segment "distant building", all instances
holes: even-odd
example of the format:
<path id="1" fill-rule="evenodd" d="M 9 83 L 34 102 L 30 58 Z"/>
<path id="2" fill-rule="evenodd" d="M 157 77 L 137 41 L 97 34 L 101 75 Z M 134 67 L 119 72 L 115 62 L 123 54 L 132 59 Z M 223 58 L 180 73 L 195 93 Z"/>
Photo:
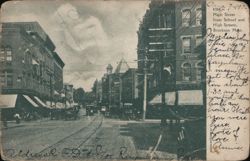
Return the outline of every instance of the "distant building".
<path id="1" fill-rule="evenodd" d="M 122 100 L 121 100 L 123 104 L 130 104 L 134 105 L 134 101 L 138 98 L 138 90 L 137 86 L 138 84 L 138 80 L 137 69 L 131 68 L 130 68 L 121 76 L 122 84 Z"/>
<path id="2" fill-rule="evenodd" d="M 100 80 L 98 81 L 97 79 L 96 90 L 96 101 L 99 106 L 102 102 L 103 97 L 102 94 L 103 90 L 102 92 L 103 88 L 102 90 L 102 81 Z"/>
<path id="3" fill-rule="evenodd" d="M 64 64 L 57 53 L 55 51 L 55 46 L 49 37 L 37 22 L 9 22 L 7 23 L 2 23 L 1 43 L 0 62 L 0 83 L 1 96 L 5 95 L 9 97 L 13 96 L 17 97 L 16 101 L 16 105 L 24 106 L 24 104 L 19 102 L 28 102 L 32 106 L 46 106 L 45 101 L 52 101 L 54 96 L 54 90 L 58 91 L 62 89 L 63 77 L 63 70 Z"/>
<path id="4" fill-rule="evenodd" d="M 115 71 L 112 75 L 111 88 L 112 93 L 111 95 L 111 99 L 113 104 L 112 105 L 116 107 L 120 107 L 122 106 L 121 102 L 122 98 L 122 75 L 129 70 L 129 66 L 125 60 L 125 59 L 122 58 L 117 66 Z"/>

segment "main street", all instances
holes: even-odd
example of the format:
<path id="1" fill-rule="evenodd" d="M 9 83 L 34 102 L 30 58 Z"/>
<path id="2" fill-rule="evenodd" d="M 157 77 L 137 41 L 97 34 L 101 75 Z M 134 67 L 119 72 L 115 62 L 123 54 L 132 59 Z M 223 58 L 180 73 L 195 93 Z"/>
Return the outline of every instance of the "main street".
<path id="1" fill-rule="evenodd" d="M 176 142 L 172 134 L 174 130 L 170 131 L 167 127 L 161 139 L 159 139 L 161 132 L 160 125 L 158 120 L 152 120 L 143 122 L 139 121 L 132 121 L 107 118 L 100 114 L 97 113 L 93 116 L 82 116 L 77 120 L 71 120 L 67 121 L 61 120 L 51 120 L 47 119 L 28 122 L 21 122 L 20 124 L 8 123 L 8 128 L 2 129 L 2 146 L 4 157 L 14 160 L 26 159 L 37 160 L 56 160 L 101 159 L 160 159 L 171 160 L 176 159 Z"/>

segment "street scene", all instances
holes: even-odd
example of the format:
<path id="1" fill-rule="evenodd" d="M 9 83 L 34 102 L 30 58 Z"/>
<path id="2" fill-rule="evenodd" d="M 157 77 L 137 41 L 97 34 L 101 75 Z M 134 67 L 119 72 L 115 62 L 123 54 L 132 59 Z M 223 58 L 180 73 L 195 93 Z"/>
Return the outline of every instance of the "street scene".
<path id="1" fill-rule="evenodd" d="M 0 74 L 1 146 L 1 158 L 6 160 L 105 160 L 206 160 L 206 67 L 205 63 L 206 51 L 205 47 L 206 23 L 206 16 L 205 1 L 198 0 L 173 1 L 169 0 L 122 2 L 116 1 L 32 2 L 9 2 L 3 5 L 0 62 Z"/>

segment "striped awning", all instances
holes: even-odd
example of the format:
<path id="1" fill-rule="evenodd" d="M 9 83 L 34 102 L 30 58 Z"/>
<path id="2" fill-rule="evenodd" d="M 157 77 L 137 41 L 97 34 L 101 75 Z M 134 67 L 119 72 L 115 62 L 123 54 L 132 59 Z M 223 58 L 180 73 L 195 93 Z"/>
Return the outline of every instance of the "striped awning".
<path id="1" fill-rule="evenodd" d="M 17 97 L 17 95 L 11 94 L 9 95 L 0 95 L 0 108 L 15 108 L 16 101 Z"/>
<path id="2" fill-rule="evenodd" d="M 39 107 L 29 96 L 25 95 L 23 95 L 26 100 L 33 106 L 35 107 Z"/>
<path id="3" fill-rule="evenodd" d="M 42 100 L 35 96 L 34 97 L 38 103 L 39 102 L 43 107 L 47 107 L 47 106 Z"/>
<path id="4" fill-rule="evenodd" d="M 165 95 L 165 101 L 166 105 L 174 105 L 175 103 L 175 98 L 176 100 L 175 96 L 175 92 L 166 92 Z M 162 98 L 161 94 L 159 94 L 155 96 L 149 103 L 150 104 L 158 104 L 162 103 Z"/>

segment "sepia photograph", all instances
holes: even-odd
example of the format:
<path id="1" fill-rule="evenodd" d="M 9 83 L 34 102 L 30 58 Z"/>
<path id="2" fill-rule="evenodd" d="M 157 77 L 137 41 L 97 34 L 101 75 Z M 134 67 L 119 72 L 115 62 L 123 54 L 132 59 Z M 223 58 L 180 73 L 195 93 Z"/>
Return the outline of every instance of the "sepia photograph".
<path id="1" fill-rule="evenodd" d="M 77 0 L 31 1 L 24 1 L 9 1 L 2 4 L 1 9 L 1 23 L 0 82 L 1 140 L 1 156 L 3 160 L 48 160 L 53 161 L 70 160 L 206 160 L 206 152 L 207 148 L 206 139 L 206 43 L 206 0 L 179 0 L 97 1 Z"/>

